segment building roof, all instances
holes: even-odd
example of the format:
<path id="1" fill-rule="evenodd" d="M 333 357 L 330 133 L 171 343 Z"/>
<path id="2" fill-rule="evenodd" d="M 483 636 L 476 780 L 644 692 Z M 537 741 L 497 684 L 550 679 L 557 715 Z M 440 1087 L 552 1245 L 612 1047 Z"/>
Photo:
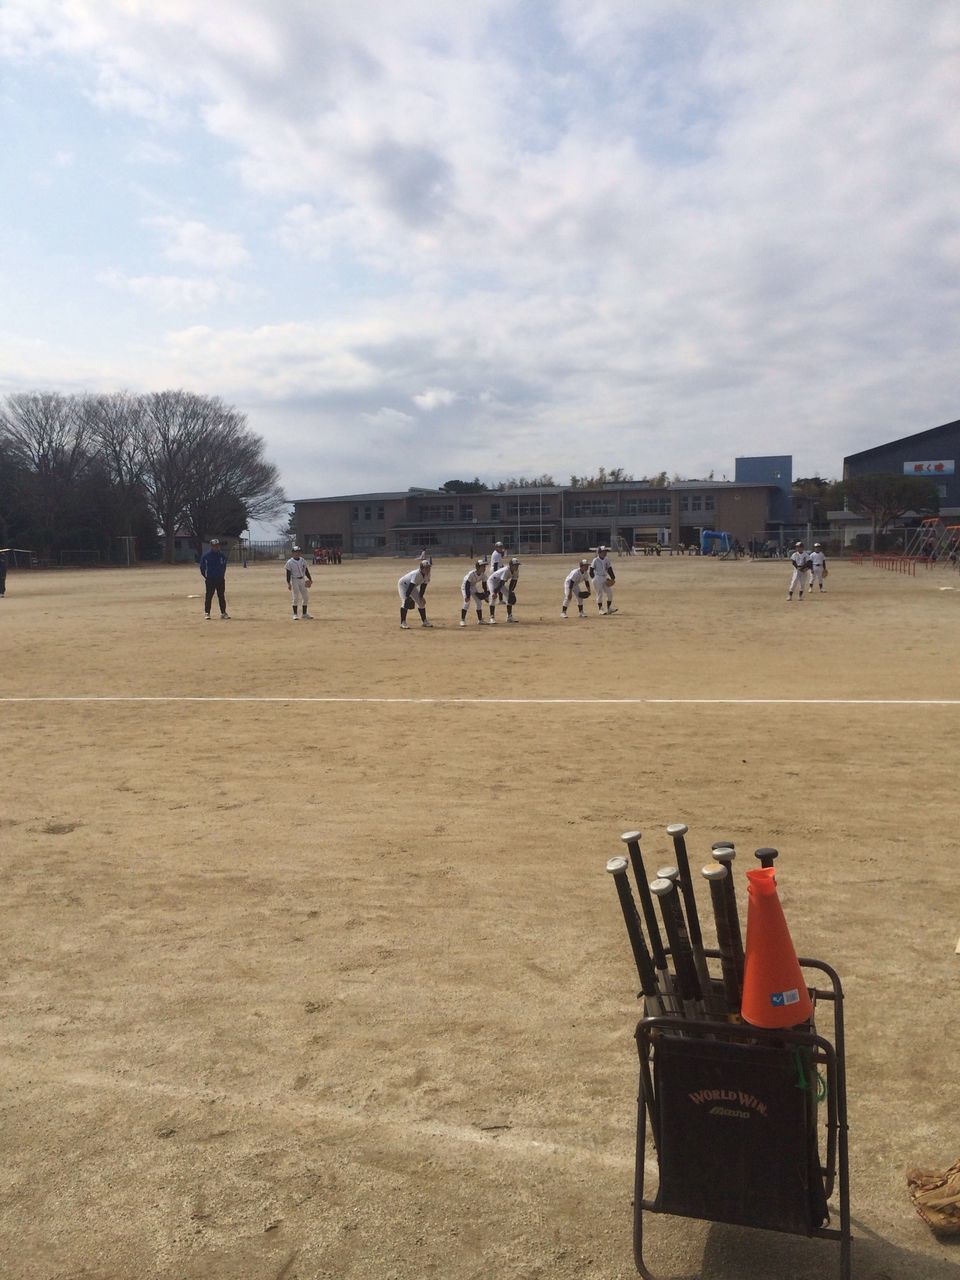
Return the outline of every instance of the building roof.
<path id="1" fill-rule="evenodd" d="M 864 460 L 892 449 L 908 444 L 923 444 L 938 440 L 951 433 L 955 435 L 960 431 L 960 419 L 910 435 L 848 455 L 844 459 L 844 463 Z"/>
<path id="2" fill-rule="evenodd" d="M 364 493 L 294 499 L 288 500 L 296 505 L 308 502 L 315 503 L 350 502 L 366 502 L 404 499 L 410 497 L 450 497 L 457 496 L 449 494 L 442 490 L 413 487 L 403 491 Z"/>

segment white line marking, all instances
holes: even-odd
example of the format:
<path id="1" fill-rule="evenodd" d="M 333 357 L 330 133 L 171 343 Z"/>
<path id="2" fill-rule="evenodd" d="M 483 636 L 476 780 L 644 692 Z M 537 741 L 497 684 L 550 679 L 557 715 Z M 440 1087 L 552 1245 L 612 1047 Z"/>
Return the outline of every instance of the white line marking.
<path id="1" fill-rule="evenodd" d="M 379 1110 L 372 1113 L 333 1103 L 287 1097 L 275 1098 L 244 1095 L 240 1093 L 197 1089 L 178 1083 L 117 1077 L 94 1071 L 81 1071 L 68 1074 L 45 1073 L 44 1086 L 59 1085 L 72 1090 L 79 1087 L 108 1091 L 138 1093 L 187 1102 L 212 1104 L 241 1111 L 250 1110 L 260 1115 L 267 1113 L 291 1121 L 326 1122 L 346 1129 L 366 1131 L 381 1143 L 386 1130 L 400 1148 L 414 1137 L 445 1146 L 458 1145 L 481 1147 L 498 1159 L 506 1153 L 538 1160 L 550 1157 L 607 1168 L 622 1169 L 633 1167 L 633 1157 L 616 1152 L 578 1146 L 527 1136 L 522 1132 L 511 1132 L 511 1126 L 486 1131 L 478 1124 L 455 1124 L 434 1120 L 418 1120 Z M 194 1136 L 201 1127 L 193 1119 L 182 1125 L 185 1131 Z"/>
<path id="2" fill-rule="evenodd" d="M 538 705 L 581 706 L 585 705 L 616 706 L 634 705 L 729 706 L 755 705 L 784 706 L 931 706 L 960 707 L 960 699 L 886 698 L 673 698 L 640 697 L 630 698 L 532 698 L 439 696 L 435 697 L 315 696 L 289 695 L 263 696 L 257 695 L 181 696 L 139 695 L 76 695 L 72 696 L 12 695 L 0 697 L 0 704 L 25 703 L 135 703 L 231 703 L 441 705 Z"/>

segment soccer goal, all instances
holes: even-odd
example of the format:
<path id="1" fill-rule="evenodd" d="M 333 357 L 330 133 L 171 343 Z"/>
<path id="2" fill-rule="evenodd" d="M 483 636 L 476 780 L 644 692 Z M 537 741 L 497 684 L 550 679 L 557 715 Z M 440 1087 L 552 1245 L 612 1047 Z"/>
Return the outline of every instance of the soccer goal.
<path id="1" fill-rule="evenodd" d="M 5 556 L 8 569 L 20 569 L 37 568 L 39 563 L 38 555 L 36 551 L 28 549 L 8 547 L 0 547 L 0 552 Z"/>
<path id="2" fill-rule="evenodd" d="M 95 566 L 101 562 L 101 554 L 99 550 L 87 550 L 75 549 L 73 550 L 62 550 L 59 554 L 59 562 L 62 567 Z"/>

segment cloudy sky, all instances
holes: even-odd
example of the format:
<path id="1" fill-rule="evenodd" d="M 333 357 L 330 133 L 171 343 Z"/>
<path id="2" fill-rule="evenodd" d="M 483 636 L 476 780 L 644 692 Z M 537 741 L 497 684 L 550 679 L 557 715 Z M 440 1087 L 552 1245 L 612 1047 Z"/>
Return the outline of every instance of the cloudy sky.
<path id="1" fill-rule="evenodd" d="M 268 0 L 0 0 L 0 394 L 23 389 L 95 390 L 183 388 L 221 396 L 247 413 L 293 497 L 550 472 L 560 481 L 601 466 L 731 477 L 736 454 L 793 453 L 795 474 L 839 475 L 843 454 L 960 416 L 960 7 L 921 0 L 697 0 Z"/>

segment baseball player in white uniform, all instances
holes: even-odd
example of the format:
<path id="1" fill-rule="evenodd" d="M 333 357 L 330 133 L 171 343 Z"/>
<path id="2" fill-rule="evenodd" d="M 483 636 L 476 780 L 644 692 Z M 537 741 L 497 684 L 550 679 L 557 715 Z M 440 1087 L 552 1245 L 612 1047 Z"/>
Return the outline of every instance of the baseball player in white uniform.
<path id="1" fill-rule="evenodd" d="M 415 606 L 419 613 L 423 627 L 429 628 L 433 626 L 427 619 L 424 598 L 424 590 L 429 582 L 432 564 L 429 558 L 421 561 L 417 568 L 398 579 L 398 590 L 400 598 L 400 629 L 410 629 L 406 621 L 407 614 L 410 608 Z"/>
<path id="2" fill-rule="evenodd" d="M 503 542 L 498 540 L 494 545 L 494 548 L 490 558 L 489 570 L 490 576 L 503 566 L 505 555 L 505 550 Z M 502 594 L 499 597 L 500 602 L 503 603 Z"/>
<path id="3" fill-rule="evenodd" d="M 792 600 L 794 591 L 799 585 L 799 599 L 803 600 L 804 587 L 810 574 L 810 560 L 803 547 L 803 543 L 798 540 L 792 553 L 789 558 L 793 568 L 787 599 Z"/>
<path id="4" fill-rule="evenodd" d="M 490 611 L 489 625 L 496 625 L 495 613 L 497 601 L 503 602 L 504 592 L 508 590 L 508 601 L 510 582 L 516 578 L 513 567 L 514 561 L 508 563 L 501 563 L 496 569 L 492 569 L 487 578 L 487 586 L 490 593 L 489 607 Z M 508 621 L 513 622 L 512 612 L 513 604 L 507 603 Z M 517 572 L 519 571 L 519 560 L 516 564 Z"/>
<path id="5" fill-rule="evenodd" d="M 596 597 L 598 612 L 604 614 L 604 598 L 606 601 L 606 611 L 607 615 L 619 612 L 613 605 L 612 587 L 616 580 L 614 571 L 609 556 L 610 548 L 602 544 L 598 549 L 597 554 L 590 566 L 590 576 L 593 580 Z"/>
<path id="6" fill-rule="evenodd" d="M 507 623 L 517 624 L 518 619 L 513 616 L 513 609 L 516 602 L 516 591 L 521 563 L 518 557 L 511 557 L 508 566 L 508 575 L 506 581 L 507 597 Z"/>
<path id="7" fill-rule="evenodd" d="M 286 583 L 291 594 L 292 615 L 293 621 L 298 621 L 298 602 L 302 603 L 302 615 L 305 620 L 312 620 L 313 615 L 308 613 L 309 589 L 312 585 L 312 578 L 306 562 L 302 557 L 300 546 L 293 546 L 291 556 L 285 564 Z"/>
<path id="8" fill-rule="evenodd" d="M 823 579 L 827 571 L 825 555 L 822 550 L 822 545 L 817 541 L 810 555 L 811 577 L 810 589 L 811 593 L 814 585 L 818 586 L 820 592 L 825 591 Z"/>
<path id="9" fill-rule="evenodd" d="M 476 561 L 474 567 L 464 576 L 461 586 L 462 605 L 461 609 L 460 626 L 467 627 L 466 617 L 472 600 L 476 611 L 478 623 L 483 624 L 483 616 L 482 611 L 483 601 L 489 599 L 489 592 L 485 578 L 486 562 L 481 558 Z"/>
<path id="10" fill-rule="evenodd" d="M 567 611 L 570 601 L 576 592 L 578 612 L 581 619 L 585 617 L 583 605 L 584 599 L 589 598 L 590 592 L 590 562 L 586 559 L 581 559 L 578 566 L 567 575 L 564 582 L 564 592 L 561 616 L 564 620 L 568 616 Z"/>

